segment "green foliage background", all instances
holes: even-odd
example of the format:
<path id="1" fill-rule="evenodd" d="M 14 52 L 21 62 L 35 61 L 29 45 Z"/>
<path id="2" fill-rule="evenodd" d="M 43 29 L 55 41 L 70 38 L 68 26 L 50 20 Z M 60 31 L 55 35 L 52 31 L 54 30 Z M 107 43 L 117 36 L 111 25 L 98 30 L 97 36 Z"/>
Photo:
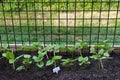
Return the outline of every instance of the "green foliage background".
<path id="1" fill-rule="evenodd" d="M 4 4 L 4 10 L 10 11 L 17 10 L 26 10 L 24 9 L 28 8 L 28 10 L 35 10 L 33 9 L 38 10 L 42 10 L 42 8 L 45 10 L 49 10 L 51 6 L 52 11 L 53 10 L 68 10 L 66 9 L 71 10 L 76 10 L 74 9 L 79 10 L 83 9 L 86 10 L 92 10 L 90 9 L 97 10 L 95 9 L 99 10 L 101 6 L 102 11 L 103 10 L 108 10 L 109 8 L 109 4 L 111 9 L 114 8 L 116 8 L 118 4 L 115 0 L 114 2 L 110 0 L 102 0 L 102 2 L 101 4 L 100 0 L 4 0 L 3 3 L 4 1 L 3 6 Z M 1 3 L 0 5 L 2 6 Z M 100 5 L 102 4 L 102 6 Z M 86 2 L 83 2 L 84 1 Z"/>

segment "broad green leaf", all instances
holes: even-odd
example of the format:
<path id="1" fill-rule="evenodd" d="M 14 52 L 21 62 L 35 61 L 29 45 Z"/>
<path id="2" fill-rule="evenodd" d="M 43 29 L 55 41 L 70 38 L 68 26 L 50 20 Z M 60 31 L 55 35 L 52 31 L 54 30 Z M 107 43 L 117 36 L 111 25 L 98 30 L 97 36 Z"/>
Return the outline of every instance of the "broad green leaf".
<path id="1" fill-rule="evenodd" d="M 21 58 L 22 57 L 24 56 L 22 55 L 19 56 L 15 58 L 17 60 Z"/>
<path id="2" fill-rule="evenodd" d="M 88 57 L 84 57 L 84 60 L 87 61 L 88 61 Z"/>
<path id="3" fill-rule="evenodd" d="M 63 57 L 61 56 L 54 56 L 52 59 L 54 61 L 59 60 Z"/>
<path id="4" fill-rule="evenodd" d="M 31 64 L 32 62 L 29 58 L 25 58 L 25 60 L 24 58 L 22 63 L 25 64 Z"/>
<path id="5" fill-rule="evenodd" d="M 54 63 L 53 60 L 48 60 L 46 64 L 46 66 L 49 66 L 53 64 Z"/>
<path id="6" fill-rule="evenodd" d="M 16 70 L 18 71 L 25 70 L 25 67 L 23 66 L 19 66 L 19 68 L 18 66 Z"/>
<path id="7" fill-rule="evenodd" d="M 6 58 L 9 59 L 14 59 L 15 57 L 13 53 L 8 51 L 6 54 Z"/>
<path id="8" fill-rule="evenodd" d="M 100 49 L 98 53 L 99 55 L 103 55 L 104 53 L 104 49 Z"/>
<path id="9" fill-rule="evenodd" d="M 41 47 L 41 43 L 37 42 L 33 42 L 31 46 L 36 47 Z"/>
<path id="10" fill-rule="evenodd" d="M 109 57 L 110 56 L 109 53 L 104 53 L 105 58 L 106 57 Z"/>
<path id="11" fill-rule="evenodd" d="M 6 53 L 3 53 L 2 56 L 5 57 L 6 57 Z"/>
<path id="12" fill-rule="evenodd" d="M 47 53 L 48 52 L 44 52 L 38 51 L 38 55 L 39 54 L 38 56 L 41 58 L 44 57 Z"/>
<path id="13" fill-rule="evenodd" d="M 44 65 L 44 63 L 42 62 L 35 64 L 40 68 L 42 68 Z"/>
<path id="14" fill-rule="evenodd" d="M 95 55 L 95 52 L 96 54 L 95 49 L 93 45 L 90 49 L 90 53 L 94 53 Z"/>
<path id="15" fill-rule="evenodd" d="M 74 52 L 76 50 L 75 46 L 71 46 L 73 47 L 68 47 L 68 51 L 70 52 Z"/>
<path id="16" fill-rule="evenodd" d="M 16 61 L 13 59 L 9 59 L 9 63 L 12 64 Z"/>
<path id="17" fill-rule="evenodd" d="M 24 54 L 24 58 L 31 58 L 31 55 L 28 54 Z"/>
<path id="18" fill-rule="evenodd" d="M 93 59 L 98 59 L 100 57 L 97 55 L 93 55 L 89 57 Z"/>
<path id="19" fill-rule="evenodd" d="M 75 46 L 77 48 L 79 48 L 81 46 L 80 43 L 76 43 Z"/>
<path id="20" fill-rule="evenodd" d="M 81 62 L 84 58 L 80 56 L 79 58 L 78 56 L 78 61 Z"/>
<path id="21" fill-rule="evenodd" d="M 2 48 L 5 49 L 9 48 L 8 47 L 8 44 L 2 44 Z"/>
<path id="22" fill-rule="evenodd" d="M 36 62 L 38 62 L 42 61 L 43 58 L 38 58 L 40 57 L 33 56 L 33 60 Z"/>
<path id="23" fill-rule="evenodd" d="M 60 46 L 59 45 L 55 45 L 54 48 L 54 52 L 59 52 Z"/>
<path id="24" fill-rule="evenodd" d="M 69 66 L 73 65 L 73 64 L 75 60 L 71 59 L 67 58 L 69 59 L 62 59 L 63 62 L 62 63 L 63 66 Z"/>
<path id="25" fill-rule="evenodd" d="M 88 61 L 88 57 L 84 57 L 80 56 L 78 59 L 79 62 L 84 62 Z"/>

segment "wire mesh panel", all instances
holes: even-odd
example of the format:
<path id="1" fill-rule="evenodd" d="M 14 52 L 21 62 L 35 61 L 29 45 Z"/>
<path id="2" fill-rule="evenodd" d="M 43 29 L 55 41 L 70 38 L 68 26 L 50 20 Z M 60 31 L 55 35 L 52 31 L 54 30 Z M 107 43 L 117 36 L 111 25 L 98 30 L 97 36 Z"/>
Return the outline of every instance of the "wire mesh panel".
<path id="1" fill-rule="evenodd" d="M 0 39 L 1 47 L 3 43 L 14 44 L 23 44 L 27 42 L 30 44 L 33 42 L 43 42 L 44 44 L 48 44 L 59 43 L 57 44 L 65 43 L 66 45 L 70 44 L 74 44 L 80 39 L 89 43 L 90 44 L 96 43 L 104 40 L 108 40 L 112 45 L 119 45 L 120 37 L 120 1 L 118 0 L 4 0 L 0 2 Z"/>

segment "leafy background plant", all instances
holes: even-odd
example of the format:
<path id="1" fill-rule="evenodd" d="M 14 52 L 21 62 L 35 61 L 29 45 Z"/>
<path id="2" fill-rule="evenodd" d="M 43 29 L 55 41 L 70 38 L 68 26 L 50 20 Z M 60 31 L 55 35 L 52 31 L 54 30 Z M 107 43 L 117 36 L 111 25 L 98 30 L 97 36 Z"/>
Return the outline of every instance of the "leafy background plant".
<path id="1" fill-rule="evenodd" d="M 95 1 L 91 0 L 86 0 L 85 3 L 86 1 L 85 5 L 83 1 L 85 0 L 78 1 L 80 0 L 76 0 L 77 3 L 76 4 L 71 2 L 76 2 L 73 0 L 67 0 L 69 1 L 65 0 L 59 0 L 61 1 L 57 0 L 43 0 L 43 2 L 42 4 L 42 0 L 19 0 L 21 1 L 17 0 L 2 0 L 5 2 L 10 2 L 5 4 L 4 5 L 4 9 L 8 11 L 24 10 L 26 7 L 27 5 L 28 9 L 34 9 L 34 3 L 32 2 L 36 2 L 35 6 L 36 4 L 35 9 L 39 10 L 38 9 L 42 8 L 43 5 L 45 9 L 49 9 L 50 6 L 52 6 L 52 9 L 55 10 L 66 10 L 67 8 L 66 4 L 67 6 L 68 4 L 68 10 L 72 10 L 75 9 L 75 5 L 76 7 L 76 9 L 80 10 L 78 9 L 82 9 L 84 8 L 85 10 L 89 10 L 91 9 L 91 5 L 93 4 L 93 8 L 94 10 L 99 9 L 100 9 L 101 4 L 100 4 L 99 0 L 93 0 Z M 109 4 L 112 6 L 110 6 L 111 8 L 116 7 L 117 3 L 113 3 L 109 0 L 104 0 L 102 1 L 107 1 L 103 4 L 102 5 L 102 9 L 108 9 Z M 30 4 L 26 4 L 26 2 L 28 3 Z M 59 6 L 58 8 L 58 3 L 59 5 Z M 56 2 L 57 2 L 57 3 L 53 3 Z M 63 2 L 61 3 L 58 2 Z M 13 2 L 15 3 L 12 3 Z"/>
<path id="2" fill-rule="evenodd" d="M 30 66 L 32 63 L 31 55 L 27 54 L 23 54 L 23 58 L 22 63 L 20 66 L 18 66 L 16 70 L 18 71 L 25 70 L 26 71 L 30 69 Z"/>

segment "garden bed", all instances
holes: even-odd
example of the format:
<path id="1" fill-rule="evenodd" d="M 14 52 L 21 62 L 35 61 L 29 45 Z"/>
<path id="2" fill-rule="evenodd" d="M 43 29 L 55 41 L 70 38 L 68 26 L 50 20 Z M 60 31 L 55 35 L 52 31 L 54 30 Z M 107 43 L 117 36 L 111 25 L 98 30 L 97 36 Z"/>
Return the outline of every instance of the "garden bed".
<path id="1" fill-rule="evenodd" d="M 8 45 L 3 45 L 0 50 L 1 50 L 0 61 L 0 80 L 119 80 L 120 78 L 119 76 L 120 72 L 120 54 L 114 52 L 114 48 L 112 48 L 110 44 L 107 43 L 107 40 L 104 41 L 90 46 L 85 42 L 81 40 L 79 40 L 75 45 L 67 47 L 63 44 L 60 45 L 56 44 L 51 45 L 43 46 L 42 47 L 40 43 L 32 43 L 31 46 L 25 45 L 22 46 L 15 50 L 8 48 Z"/>
<path id="2" fill-rule="evenodd" d="M 103 61 L 104 67 L 104 69 L 99 69 L 97 64 L 98 62 L 94 60 L 91 60 L 92 64 L 89 65 L 85 67 L 80 67 L 76 62 L 75 65 L 68 67 L 64 67 L 60 65 L 59 65 L 61 68 L 60 72 L 57 74 L 56 74 L 52 72 L 53 66 L 49 67 L 45 67 L 41 69 L 38 69 L 35 65 L 31 65 L 31 66 L 30 70 L 26 71 L 14 71 L 9 63 L 5 60 L 0 60 L 0 80 L 119 80 L 120 78 L 119 73 L 120 75 L 120 55 L 118 54 L 111 53 L 110 56 L 111 57 L 113 58 L 111 59 L 105 60 Z M 64 55 L 63 57 L 65 57 Z"/>

